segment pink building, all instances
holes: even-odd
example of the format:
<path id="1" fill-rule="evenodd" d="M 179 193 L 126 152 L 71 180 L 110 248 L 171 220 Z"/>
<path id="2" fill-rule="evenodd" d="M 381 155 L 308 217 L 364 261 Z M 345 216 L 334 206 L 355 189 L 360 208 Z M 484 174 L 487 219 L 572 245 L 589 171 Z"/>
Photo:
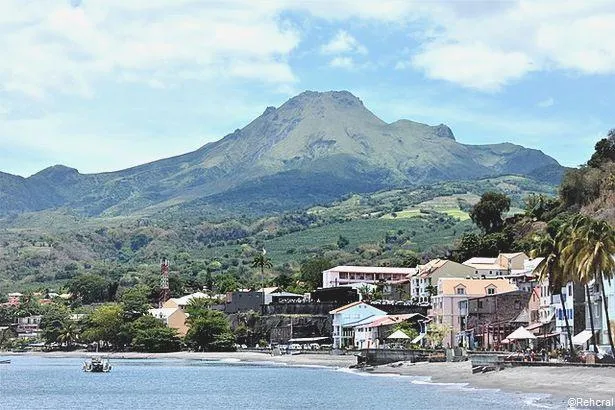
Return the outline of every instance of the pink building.
<path id="1" fill-rule="evenodd" d="M 459 303 L 468 299 L 478 297 L 517 290 L 516 285 L 512 284 L 504 278 L 482 279 L 442 278 L 438 280 L 437 291 L 437 295 L 432 297 L 432 309 L 428 312 L 433 324 L 441 324 L 447 326 L 450 330 L 449 335 L 444 338 L 442 345 L 453 347 L 458 345 L 457 336 L 461 332 L 462 318 Z"/>

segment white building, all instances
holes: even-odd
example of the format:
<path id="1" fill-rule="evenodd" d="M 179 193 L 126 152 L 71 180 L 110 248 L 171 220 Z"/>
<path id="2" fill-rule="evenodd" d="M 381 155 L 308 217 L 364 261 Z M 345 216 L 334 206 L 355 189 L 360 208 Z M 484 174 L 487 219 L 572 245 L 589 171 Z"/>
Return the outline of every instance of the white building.
<path id="1" fill-rule="evenodd" d="M 419 335 L 420 336 L 410 342 L 416 343 L 424 336 L 426 328 L 425 322 L 427 318 L 419 313 L 414 313 L 412 314 L 390 315 L 376 316 L 370 317 L 354 325 L 354 346 L 359 349 L 367 349 L 380 347 L 380 340 L 384 338 L 386 329 L 390 329 L 394 326 L 405 321 L 412 320 L 417 320 L 421 323 L 420 327 L 421 331 Z"/>
<path id="2" fill-rule="evenodd" d="M 369 318 L 375 318 L 378 316 L 385 316 L 386 312 L 369 305 L 361 301 L 357 301 L 328 312 L 333 316 L 332 324 L 333 326 L 333 349 L 339 349 L 354 345 L 354 326 Z"/>
<path id="3" fill-rule="evenodd" d="M 323 271 L 323 288 L 335 287 L 359 283 L 371 283 L 369 284 L 389 283 L 405 279 L 407 276 L 415 273 L 417 269 L 411 268 L 387 267 L 355 266 L 339 266 Z"/>

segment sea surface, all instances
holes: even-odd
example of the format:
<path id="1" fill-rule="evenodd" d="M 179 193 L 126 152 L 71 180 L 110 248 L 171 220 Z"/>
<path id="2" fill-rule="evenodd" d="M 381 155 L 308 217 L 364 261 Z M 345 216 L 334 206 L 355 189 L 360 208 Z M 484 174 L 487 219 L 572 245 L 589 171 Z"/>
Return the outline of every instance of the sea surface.
<path id="1" fill-rule="evenodd" d="M 11 356 L 11 365 L 0 365 L 0 409 L 263 409 L 497 409 L 554 408 L 548 397 L 538 395 L 505 393 L 498 390 L 473 389 L 459 384 L 429 384 L 428 379 L 386 375 L 369 375 L 348 370 L 314 367 L 294 367 L 264 362 L 255 364 L 230 361 L 215 361 L 160 359 L 110 360 L 113 367 L 111 373 L 86 373 L 81 370 L 83 358 L 53 358 L 34 356 Z"/>

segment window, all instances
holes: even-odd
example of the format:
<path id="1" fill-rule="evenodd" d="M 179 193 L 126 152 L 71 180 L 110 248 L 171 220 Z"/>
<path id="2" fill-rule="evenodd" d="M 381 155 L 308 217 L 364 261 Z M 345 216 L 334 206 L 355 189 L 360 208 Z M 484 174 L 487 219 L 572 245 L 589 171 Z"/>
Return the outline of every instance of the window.
<path id="1" fill-rule="evenodd" d="M 568 296 L 572 296 L 572 284 L 569 284 L 568 287 Z"/>
<path id="2" fill-rule="evenodd" d="M 456 288 L 456 294 L 459 295 L 465 295 L 465 288 L 461 287 L 457 287 L 459 288 Z"/>
<path id="3" fill-rule="evenodd" d="M 481 301 L 479 301 L 477 302 L 478 306 L 479 309 L 483 307 L 483 302 Z"/>
<path id="4" fill-rule="evenodd" d="M 490 295 L 494 295 L 495 293 L 496 288 L 494 287 L 489 287 L 491 288 L 487 288 L 487 294 Z"/>

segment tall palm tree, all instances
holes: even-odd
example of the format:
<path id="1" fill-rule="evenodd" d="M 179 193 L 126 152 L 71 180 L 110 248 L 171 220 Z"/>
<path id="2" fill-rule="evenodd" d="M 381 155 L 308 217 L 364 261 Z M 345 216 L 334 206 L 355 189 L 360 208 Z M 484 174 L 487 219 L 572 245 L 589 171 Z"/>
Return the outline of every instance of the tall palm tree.
<path id="1" fill-rule="evenodd" d="M 264 269 L 267 268 L 272 268 L 272 263 L 270 259 L 266 257 L 266 251 L 267 250 L 263 249 L 262 253 L 257 254 L 254 258 L 251 266 L 254 268 L 260 268 L 261 274 L 261 278 L 262 286 L 264 289 Z"/>
<path id="2" fill-rule="evenodd" d="M 559 293 L 559 297 L 563 312 L 568 342 L 571 355 L 574 356 L 574 348 L 572 340 L 572 335 L 563 293 L 561 288 L 573 279 L 562 263 L 561 250 L 563 244 L 562 239 L 566 237 L 567 227 L 563 226 L 558 235 L 553 236 L 553 233 L 549 232 L 541 236 L 535 237 L 535 245 L 531 253 L 531 258 L 541 257 L 545 258 L 537 265 L 535 271 L 541 281 L 548 280 L 550 290 L 552 294 Z"/>
<path id="3" fill-rule="evenodd" d="M 608 339 L 611 349 L 615 352 L 615 347 L 612 334 L 607 299 L 604 287 L 605 279 L 610 281 L 613 277 L 615 269 L 615 259 L 612 258 L 615 253 L 615 230 L 605 221 L 599 221 L 583 215 L 579 215 L 573 219 L 573 240 L 576 244 L 576 253 L 574 260 L 580 274 L 584 275 L 588 280 L 592 279 L 600 286 L 605 315 Z"/>
<path id="4" fill-rule="evenodd" d="M 571 275 L 577 279 L 581 285 L 585 287 L 586 300 L 591 332 L 591 336 L 590 340 L 594 351 L 597 355 L 598 351 L 596 340 L 596 334 L 593 311 L 589 286 L 591 282 L 592 278 L 586 271 L 582 271 L 579 266 L 577 256 L 585 246 L 582 238 L 574 233 L 579 222 L 575 216 L 570 222 L 565 225 L 569 228 L 566 241 L 561 252 L 564 268 Z"/>
<path id="5" fill-rule="evenodd" d="M 59 343 L 64 344 L 65 342 L 67 351 L 77 339 L 78 341 L 78 330 L 75 323 L 71 320 L 66 320 L 63 324 L 62 328 L 59 333 L 57 340 Z"/>

